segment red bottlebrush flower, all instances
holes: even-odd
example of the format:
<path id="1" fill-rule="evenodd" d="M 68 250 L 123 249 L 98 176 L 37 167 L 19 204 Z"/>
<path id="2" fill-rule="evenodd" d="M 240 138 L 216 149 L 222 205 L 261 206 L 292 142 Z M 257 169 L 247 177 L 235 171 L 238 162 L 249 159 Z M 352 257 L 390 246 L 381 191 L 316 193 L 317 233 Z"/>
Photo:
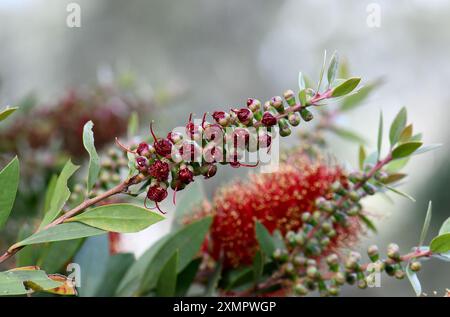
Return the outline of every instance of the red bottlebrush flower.
<path id="1" fill-rule="evenodd" d="M 321 162 L 312 162 L 305 154 L 294 158 L 290 157 L 289 164 L 283 163 L 277 172 L 271 173 L 251 175 L 249 182 L 237 182 L 223 189 L 216 194 L 209 212 L 213 214 L 214 219 L 210 232 L 210 251 L 213 258 L 218 259 L 223 254 L 225 267 L 234 267 L 251 264 L 258 245 L 255 235 L 255 220 L 259 221 L 271 232 L 277 229 L 283 234 L 291 230 L 298 230 L 302 225 L 302 213 L 307 212 L 314 213 L 316 199 L 323 196 L 328 198 L 332 196 L 331 187 L 334 181 L 344 179 L 341 169 L 336 167 L 331 167 Z M 356 239 L 360 230 L 359 224 L 352 218 L 347 228 L 335 222 L 334 227 L 337 233 L 331 240 L 325 251 L 331 252 L 342 245 Z"/>
<path id="2" fill-rule="evenodd" d="M 160 160 L 156 160 L 149 168 L 148 171 L 151 176 L 155 178 L 159 181 L 166 181 L 168 178 L 170 169 L 169 164 Z"/>
<path id="3" fill-rule="evenodd" d="M 167 189 L 164 188 L 157 185 L 152 185 L 154 186 L 150 186 L 147 193 L 147 198 L 157 203 L 160 202 L 166 198 L 168 194 Z"/>
<path id="4" fill-rule="evenodd" d="M 263 116 L 261 121 L 264 126 L 268 127 L 273 126 L 277 124 L 277 119 L 272 113 L 268 112 L 264 112 Z"/>
<path id="5" fill-rule="evenodd" d="M 193 181 L 194 174 L 193 173 L 188 167 L 183 167 L 185 168 L 181 168 L 178 173 L 179 180 L 185 184 L 188 184 Z"/>

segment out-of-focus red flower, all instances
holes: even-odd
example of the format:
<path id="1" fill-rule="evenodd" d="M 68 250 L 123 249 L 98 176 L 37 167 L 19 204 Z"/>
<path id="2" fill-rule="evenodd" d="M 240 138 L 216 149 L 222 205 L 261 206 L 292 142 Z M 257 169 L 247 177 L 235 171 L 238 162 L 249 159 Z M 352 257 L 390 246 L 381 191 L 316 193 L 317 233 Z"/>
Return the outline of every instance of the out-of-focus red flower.
<path id="1" fill-rule="evenodd" d="M 249 180 L 245 182 L 236 182 L 220 190 L 215 196 L 211 205 L 203 204 L 200 214 L 212 214 L 214 218 L 210 233 L 208 251 L 213 258 L 218 259 L 223 252 L 224 267 L 234 267 L 251 264 L 258 245 L 255 235 L 255 220 L 259 221 L 271 232 L 277 229 L 283 234 L 291 230 L 298 230 L 302 224 L 301 215 L 305 212 L 315 212 L 315 199 L 322 196 L 329 198 L 332 196 L 330 189 L 332 183 L 339 179 L 345 184 L 346 179 L 340 167 L 332 167 L 320 160 L 314 162 L 305 155 L 301 154 L 290 156 L 289 161 L 282 164 L 277 172 L 272 173 L 251 175 Z M 354 240 L 359 232 L 360 225 L 353 219 L 348 227 L 340 227 L 335 224 L 336 235 L 328 246 L 330 252 L 347 242 Z"/>

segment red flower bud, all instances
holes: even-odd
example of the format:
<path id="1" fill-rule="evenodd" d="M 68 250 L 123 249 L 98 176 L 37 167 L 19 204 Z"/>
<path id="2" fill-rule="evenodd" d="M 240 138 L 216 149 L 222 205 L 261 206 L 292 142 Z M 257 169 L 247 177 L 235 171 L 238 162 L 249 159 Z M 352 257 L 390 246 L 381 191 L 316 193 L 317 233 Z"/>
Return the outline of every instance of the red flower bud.
<path id="1" fill-rule="evenodd" d="M 136 162 L 138 170 L 141 172 L 147 170 L 148 166 L 148 159 L 146 157 L 140 156 L 136 158 Z"/>
<path id="2" fill-rule="evenodd" d="M 159 181 L 165 181 L 168 179 L 169 173 L 169 164 L 160 160 L 156 160 L 149 168 L 148 171 L 150 175 Z"/>
<path id="3" fill-rule="evenodd" d="M 263 116 L 261 121 L 264 126 L 268 127 L 273 126 L 277 124 L 277 119 L 272 113 L 268 112 L 264 112 Z"/>
<path id="4" fill-rule="evenodd" d="M 244 109 L 234 110 L 232 111 L 235 112 L 240 122 L 247 125 L 248 124 L 250 123 L 253 118 L 253 113 L 249 109 L 243 108 Z"/>
<path id="5" fill-rule="evenodd" d="M 157 203 L 162 201 L 163 200 L 167 197 L 168 193 L 166 189 L 157 185 L 152 185 L 154 186 L 150 186 L 147 193 L 147 198 Z"/>
<path id="6" fill-rule="evenodd" d="M 217 166 L 213 164 L 207 164 L 202 167 L 202 175 L 204 175 L 204 178 L 207 179 L 212 177 L 216 174 L 217 170 Z"/>
<path id="7" fill-rule="evenodd" d="M 193 181 L 193 177 L 194 175 L 192 171 L 189 168 L 185 167 L 183 168 L 181 168 L 178 173 L 178 178 L 179 176 L 180 181 L 186 184 L 188 184 Z"/>
<path id="8" fill-rule="evenodd" d="M 150 154 L 150 149 L 148 144 L 144 142 L 143 142 L 139 144 L 137 149 L 136 152 L 138 155 L 143 156 L 149 156 Z"/>
<path id="9" fill-rule="evenodd" d="M 155 140 L 154 147 L 155 149 L 157 154 L 163 157 L 169 157 L 171 154 L 172 147 L 172 143 L 167 139 L 161 139 L 156 141 Z"/>
<path id="10" fill-rule="evenodd" d="M 224 126 L 228 125 L 229 121 L 229 114 L 223 111 L 214 111 L 212 115 L 213 118 L 219 125 Z"/>

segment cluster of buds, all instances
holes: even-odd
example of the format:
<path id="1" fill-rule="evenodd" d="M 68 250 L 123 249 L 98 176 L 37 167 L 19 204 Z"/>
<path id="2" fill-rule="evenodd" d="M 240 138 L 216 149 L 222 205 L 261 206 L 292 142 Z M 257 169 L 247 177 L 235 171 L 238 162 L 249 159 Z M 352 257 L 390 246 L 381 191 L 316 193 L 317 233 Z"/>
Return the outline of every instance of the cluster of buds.
<path id="1" fill-rule="evenodd" d="M 150 128 L 153 139 L 153 143 L 142 142 L 133 150 L 117 142 L 122 149 L 135 155 L 136 170 L 140 173 L 136 176 L 145 181 L 148 186 L 146 199 L 154 202 L 157 209 L 161 211 L 158 204 L 168 196 L 169 186 L 174 192 L 174 204 L 176 192 L 182 190 L 198 176 L 209 178 L 215 175 L 217 170 L 217 164 L 228 164 L 236 169 L 241 166 L 250 167 L 256 167 L 260 159 L 250 165 L 247 161 L 250 152 L 259 155 L 262 148 L 267 155 L 278 130 L 281 137 L 290 135 L 292 126 L 297 126 L 303 120 L 309 122 L 312 118 L 312 113 L 306 108 L 315 104 L 315 100 L 311 99 L 303 105 L 297 102 L 293 90 L 289 90 L 284 93 L 284 98 L 276 96 L 265 102 L 263 107 L 259 100 L 251 98 L 247 100 L 247 108 L 232 108 L 229 112 L 221 111 L 216 111 L 211 114 L 213 122 L 208 122 L 206 112 L 200 122 L 194 122 L 191 115 L 186 126 L 180 129 L 174 129 L 165 138 L 156 136 L 151 123 Z M 318 94 L 323 99 L 330 95 L 323 96 Z"/>

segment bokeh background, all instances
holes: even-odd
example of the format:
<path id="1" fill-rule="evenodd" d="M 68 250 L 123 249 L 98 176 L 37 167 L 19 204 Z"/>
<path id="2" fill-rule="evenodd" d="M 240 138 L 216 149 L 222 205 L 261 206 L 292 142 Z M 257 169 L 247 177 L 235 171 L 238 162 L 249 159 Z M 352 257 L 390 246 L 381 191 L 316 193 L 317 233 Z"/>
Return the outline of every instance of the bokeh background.
<path id="1" fill-rule="evenodd" d="M 423 132 L 425 143 L 444 143 L 440 150 L 415 157 L 407 168 L 410 177 L 402 189 L 416 198 L 416 204 L 395 196 L 393 205 L 379 197 L 368 201 L 369 208 L 384 216 L 378 221 L 380 234 L 363 240 L 360 248 L 374 240 L 382 245 L 395 240 L 405 250 L 417 243 L 428 200 L 432 200 L 434 205 L 431 231 L 437 232 L 440 224 L 450 215 L 449 125 L 450 79 L 450 2 L 445 0 L 373 1 L 264 0 L 228 1 L 192 0 L 151 1 L 89 0 L 0 0 L 0 106 L 15 104 L 32 91 L 42 100 L 50 102 L 61 97 L 67 88 L 109 79 L 110 72 L 131 73 L 136 77 L 141 95 L 152 99 L 161 89 L 168 95 L 182 93 L 181 97 L 171 99 L 152 112 L 152 118 L 158 121 L 157 130 L 162 131 L 183 124 L 190 112 L 198 113 L 244 103 L 247 97 L 266 99 L 289 88 L 296 89 L 299 69 L 315 79 L 319 71 L 323 52 L 336 50 L 350 62 L 351 73 L 367 80 L 383 77 L 385 82 L 366 104 L 343 118 L 341 124 L 359 131 L 374 147 L 379 110 L 383 110 L 387 123 L 403 105 L 408 107 L 409 121 L 414 123 L 415 130 Z M 424 291 L 432 295 L 434 290 L 442 294 L 443 290 L 450 287 L 450 272 L 447 265 L 433 261 L 421 273 Z M 364 296 L 412 296 L 413 292 L 406 280 L 396 281 L 383 277 L 382 287 L 362 292 L 348 288 L 343 295 Z M 155 239 L 168 230 L 168 223 L 150 231 L 128 237 L 123 246 L 139 254 Z M 357 146 L 329 136 L 333 150 L 342 162 L 356 164 Z M 71 1 L 81 6 L 81 28 L 70 28 L 66 26 L 67 6 Z M 238 176 L 235 170 L 224 168 L 206 189 L 210 196 L 218 184 Z M 368 6 L 373 3 L 380 7 L 381 27 L 371 27 L 367 24 Z"/>

